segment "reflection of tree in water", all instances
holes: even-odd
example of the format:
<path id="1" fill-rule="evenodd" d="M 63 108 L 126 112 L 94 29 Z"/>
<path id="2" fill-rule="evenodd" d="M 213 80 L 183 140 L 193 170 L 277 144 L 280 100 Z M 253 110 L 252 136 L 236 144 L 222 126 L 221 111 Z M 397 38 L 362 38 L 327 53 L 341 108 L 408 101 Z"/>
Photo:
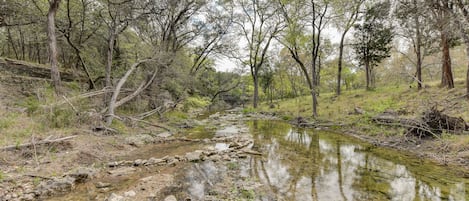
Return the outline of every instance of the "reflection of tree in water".
<path id="1" fill-rule="evenodd" d="M 316 131 L 294 128 L 287 124 L 273 121 L 257 121 L 248 123 L 255 140 L 255 147 L 267 154 L 263 157 L 253 157 L 250 164 L 251 174 L 259 179 L 267 187 L 272 194 L 268 199 L 281 200 L 422 200 L 465 200 L 465 185 L 439 179 L 431 182 L 433 176 L 426 173 L 418 173 L 416 178 L 414 166 L 412 171 L 408 170 L 406 166 L 397 164 L 401 161 L 380 153 L 375 150 L 371 152 L 366 146 L 342 136 L 320 131 Z"/>

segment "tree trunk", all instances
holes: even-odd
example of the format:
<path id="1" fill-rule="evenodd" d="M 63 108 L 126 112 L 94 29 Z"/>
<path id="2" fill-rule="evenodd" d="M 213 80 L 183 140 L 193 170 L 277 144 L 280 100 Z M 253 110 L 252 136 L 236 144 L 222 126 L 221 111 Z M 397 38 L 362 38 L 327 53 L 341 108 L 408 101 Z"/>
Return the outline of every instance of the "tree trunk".
<path id="1" fill-rule="evenodd" d="M 124 85 L 128 78 L 139 65 L 146 62 L 150 61 L 150 59 L 145 59 L 147 60 L 142 60 L 135 63 L 130 68 L 119 81 L 116 86 L 112 96 L 109 102 L 108 107 L 108 111 L 105 117 L 105 124 L 109 126 L 112 122 L 115 115 L 115 109 L 117 106 L 117 104 L 116 104 L 118 96 L 123 85 Z"/>
<path id="2" fill-rule="evenodd" d="M 365 65 L 366 77 L 366 90 L 371 90 L 370 81 L 371 83 L 371 70 L 369 66 L 369 62 L 367 61 L 365 61 Z"/>
<path id="3" fill-rule="evenodd" d="M 110 34 L 108 40 L 108 41 L 107 60 L 105 72 L 105 87 L 110 88 L 112 87 L 111 74 L 113 58 L 113 52 L 115 40 L 116 37 L 114 28 L 110 28 L 109 33 Z"/>
<path id="4" fill-rule="evenodd" d="M 51 79 L 52 79 L 56 94 L 60 94 L 60 75 L 58 67 L 57 52 L 57 44 L 55 32 L 55 16 L 59 6 L 61 0 L 51 0 L 49 1 L 50 5 L 47 18 L 47 29 L 48 35 L 49 51 L 51 67 Z"/>
<path id="5" fill-rule="evenodd" d="M 341 93 L 341 84 L 342 74 L 341 76 L 342 70 L 342 64 L 343 54 L 344 44 L 345 36 L 348 30 L 345 30 L 342 34 L 340 43 L 339 48 L 338 68 L 337 87 L 336 93 L 338 97 Z"/>
<path id="6" fill-rule="evenodd" d="M 253 74 L 254 88 L 253 104 L 253 108 L 257 108 L 258 104 L 258 98 L 259 100 L 258 93 L 259 89 L 258 84 L 258 77 L 256 73 Z"/>
<path id="7" fill-rule="evenodd" d="M 316 63 L 315 61 L 317 57 L 316 56 L 315 58 L 313 54 L 312 69 L 312 73 L 311 86 L 312 104 L 312 110 L 313 116 L 315 119 L 318 115 L 317 114 L 317 90 L 316 92 L 317 86 L 317 80 L 316 67 Z M 312 53 L 314 54 L 314 52 Z"/>
<path id="8" fill-rule="evenodd" d="M 422 46 L 421 42 L 420 25 L 419 16 L 418 12 L 415 12 L 414 17 L 414 19 L 416 27 L 416 39 L 415 50 L 417 62 L 416 71 L 418 83 L 418 90 L 421 90 L 422 88 L 422 65 L 421 46 Z M 417 0 L 413 0 L 413 3 L 416 8 L 417 8 L 418 5 Z"/>
<path id="9" fill-rule="evenodd" d="M 442 82 L 441 80 L 442 87 L 453 88 L 454 88 L 454 85 L 452 71 L 451 66 L 450 49 L 449 40 L 447 35 L 444 30 L 443 32 L 442 30 L 441 35 L 442 57 Z"/>

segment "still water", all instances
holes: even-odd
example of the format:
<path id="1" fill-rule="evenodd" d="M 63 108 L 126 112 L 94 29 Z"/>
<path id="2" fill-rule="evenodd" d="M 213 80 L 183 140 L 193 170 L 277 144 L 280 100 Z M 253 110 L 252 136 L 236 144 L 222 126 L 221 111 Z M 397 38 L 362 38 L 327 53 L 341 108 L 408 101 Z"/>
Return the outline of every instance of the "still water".
<path id="1" fill-rule="evenodd" d="M 456 172 L 448 171 L 449 167 L 438 166 L 431 162 L 414 157 L 392 150 L 379 148 L 347 136 L 324 131 L 294 128 L 288 124 L 276 121 L 250 121 L 245 124 L 254 139 L 254 148 L 265 154 L 259 157 L 250 157 L 239 162 L 241 166 L 241 174 L 247 174 L 247 177 L 260 182 L 265 193 L 257 194 L 255 200 L 341 201 L 364 200 L 425 201 L 453 200 L 457 201 L 469 199 L 469 180 L 460 176 Z M 209 162 L 201 163 L 198 168 L 204 170 L 209 177 L 217 178 L 217 174 L 225 171 Z M 210 188 L 202 182 L 193 182 L 194 186 L 190 187 L 193 195 L 202 198 L 205 189 Z M 194 179 L 194 175 L 188 175 Z"/>

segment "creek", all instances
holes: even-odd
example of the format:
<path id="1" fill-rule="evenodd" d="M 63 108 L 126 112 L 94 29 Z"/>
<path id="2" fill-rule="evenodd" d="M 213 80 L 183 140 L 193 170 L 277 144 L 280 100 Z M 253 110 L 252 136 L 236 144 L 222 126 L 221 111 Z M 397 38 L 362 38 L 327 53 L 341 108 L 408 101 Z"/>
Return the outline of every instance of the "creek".
<path id="1" fill-rule="evenodd" d="M 247 200 L 350 201 L 355 200 L 436 201 L 445 200 L 458 201 L 469 200 L 469 179 L 456 169 L 451 167 L 438 165 L 430 161 L 396 150 L 378 147 L 347 135 L 321 130 L 296 128 L 287 123 L 274 120 L 239 120 L 238 116 L 227 115 L 228 119 L 205 120 L 201 126 L 186 131 L 180 135 L 194 139 L 213 139 L 220 137 L 248 136 L 251 142 L 248 148 L 253 154 L 239 154 L 235 157 L 224 155 L 217 160 L 207 159 L 197 162 L 181 162 L 172 167 L 148 166 L 136 168 L 135 173 L 117 177 L 108 174 L 81 185 L 65 195 L 54 197 L 48 200 L 105 200 L 112 192 L 123 196 L 127 191 L 135 192 L 136 196 L 123 198 L 122 200 L 162 200 L 169 195 L 174 196 L 179 200 Z M 188 152 L 209 147 L 216 151 L 230 151 L 231 142 L 221 143 L 189 143 L 149 144 L 142 147 L 131 158 L 161 157 L 165 155 L 183 155 Z M 107 191 L 101 192 L 95 188 L 97 182 L 107 182 L 113 186 Z M 149 199 L 150 194 L 153 198 Z"/>
<path id="2" fill-rule="evenodd" d="M 443 200 L 464 200 L 468 198 L 469 180 L 452 171 L 447 166 L 439 166 L 429 161 L 405 154 L 399 151 L 377 147 L 346 135 L 319 130 L 295 128 L 283 122 L 268 120 L 256 120 L 246 122 L 246 126 L 254 139 L 253 149 L 258 150 L 264 156 L 250 156 L 245 159 L 226 165 L 218 165 L 209 161 L 195 165 L 187 170 L 185 175 L 186 185 L 185 190 L 193 200 L 204 200 L 213 193 L 215 186 L 223 185 L 224 181 L 223 177 L 237 177 L 245 183 L 254 182 L 250 185 L 241 185 L 228 191 L 238 191 L 242 199 L 263 200 L 296 200 L 300 201 L 317 200 L 321 201 L 344 200 L 394 200 L 399 201 L 430 200 L 434 201 Z M 237 175 L 226 175 L 227 170 L 233 169 L 236 165 Z"/>

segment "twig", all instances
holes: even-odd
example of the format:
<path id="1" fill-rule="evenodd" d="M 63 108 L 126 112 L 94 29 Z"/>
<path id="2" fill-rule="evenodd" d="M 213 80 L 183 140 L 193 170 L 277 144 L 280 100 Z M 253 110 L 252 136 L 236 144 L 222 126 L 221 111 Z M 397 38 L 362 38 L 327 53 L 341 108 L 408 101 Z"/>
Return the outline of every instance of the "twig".
<path id="1" fill-rule="evenodd" d="M 168 128 L 163 126 L 154 124 L 150 122 L 136 118 L 130 117 L 124 117 L 127 118 L 133 121 L 139 122 L 155 127 L 164 129 L 170 132 L 171 132 L 171 129 Z"/>
<path id="2" fill-rule="evenodd" d="M 79 112 L 74 106 L 67 98 L 64 94 L 63 96 L 62 96 L 65 100 L 71 107 L 78 116 Z"/>
<path id="3" fill-rule="evenodd" d="M 30 174 L 26 174 L 22 176 L 34 177 L 32 178 L 38 178 L 50 180 L 52 180 L 55 178 L 45 176 Z"/>
<path id="4" fill-rule="evenodd" d="M 39 163 L 37 155 L 37 150 L 35 142 L 34 136 L 33 134 L 31 142 L 33 146 L 34 152 L 35 161 L 37 166 L 39 166 Z"/>

